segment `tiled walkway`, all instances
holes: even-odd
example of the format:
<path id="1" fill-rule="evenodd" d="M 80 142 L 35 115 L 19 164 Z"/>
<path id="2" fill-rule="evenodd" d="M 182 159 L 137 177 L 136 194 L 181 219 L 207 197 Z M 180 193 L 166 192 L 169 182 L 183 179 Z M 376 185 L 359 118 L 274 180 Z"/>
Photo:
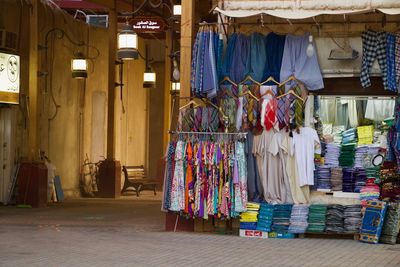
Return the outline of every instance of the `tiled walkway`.
<path id="1" fill-rule="evenodd" d="M 0 266 L 173 266 L 319 266 L 400 266 L 400 246 L 364 244 L 353 240 L 317 239 L 296 239 L 292 240 L 274 239 L 246 239 L 235 236 L 210 234 L 178 233 L 163 232 L 164 215 L 159 212 L 160 202 L 145 196 L 139 201 L 134 197 L 117 200 L 75 200 L 43 209 L 20 210 L 13 207 L 0 207 Z"/>

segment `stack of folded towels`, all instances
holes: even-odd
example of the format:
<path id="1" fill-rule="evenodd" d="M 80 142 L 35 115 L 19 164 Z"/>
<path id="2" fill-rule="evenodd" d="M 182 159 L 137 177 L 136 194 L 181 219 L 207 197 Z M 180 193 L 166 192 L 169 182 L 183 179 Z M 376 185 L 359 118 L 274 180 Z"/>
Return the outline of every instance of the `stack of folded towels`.
<path id="1" fill-rule="evenodd" d="M 259 213 L 257 226 L 257 230 L 268 232 L 271 232 L 271 228 L 273 220 L 274 206 L 274 205 L 266 203 L 261 203 Z"/>
<path id="2" fill-rule="evenodd" d="M 301 234 L 306 232 L 308 225 L 308 221 L 309 205 L 305 204 L 294 204 L 292 208 L 291 216 L 290 220 L 289 233 L 292 233 Z"/>
<path id="3" fill-rule="evenodd" d="M 326 215 L 326 231 L 328 232 L 341 233 L 344 231 L 344 208 L 342 205 L 332 204 L 333 205 L 328 205 L 328 207 Z"/>
<path id="4" fill-rule="evenodd" d="M 362 217 L 361 208 L 363 207 L 360 205 L 357 204 L 353 205 L 349 205 L 345 206 L 344 213 L 344 232 L 347 233 L 359 233 L 361 225 Z"/>
<path id="5" fill-rule="evenodd" d="M 248 202 L 246 208 L 247 206 L 247 211 L 240 214 L 240 229 L 252 230 L 256 230 L 257 226 L 258 216 L 260 205 L 260 204 L 252 202 Z"/>
<path id="6" fill-rule="evenodd" d="M 308 221 L 308 225 L 307 232 L 324 232 L 326 223 L 326 219 L 327 205 L 323 204 L 311 204 L 309 207 Z"/>
<path id="7" fill-rule="evenodd" d="M 368 125 L 370 126 L 361 126 L 357 127 L 358 143 L 359 144 L 371 144 L 373 143 L 374 135 L 374 129 L 373 125 Z"/>
<path id="8" fill-rule="evenodd" d="M 293 204 L 278 204 L 274 205 L 273 219 L 273 223 L 271 229 L 272 231 L 280 233 L 287 233 L 290 225 L 290 221 L 292 208 Z"/>
<path id="9" fill-rule="evenodd" d="M 342 191 L 343 179 L 343 175 L 342 168 L 338 167 L 334 167 L 332 168 L 331 169 L 331 183 L 332 191 Z"/>

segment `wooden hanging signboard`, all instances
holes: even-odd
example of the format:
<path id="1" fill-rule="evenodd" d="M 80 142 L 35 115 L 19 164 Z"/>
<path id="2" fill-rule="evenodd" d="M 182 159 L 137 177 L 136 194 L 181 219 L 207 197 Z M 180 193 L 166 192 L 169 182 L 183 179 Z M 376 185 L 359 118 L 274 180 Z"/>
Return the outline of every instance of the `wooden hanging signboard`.
<path id="1" fill-rule="evenodd" d="M 138 33 L 157 33 L 164 32 L 165 28 L 166 28 L 166 24 L 162 18 L 157 16 L 154 16 L 150 17 L 136 17 L 130 20 L 130 24 L 133 26 L 133 30 Z"/>

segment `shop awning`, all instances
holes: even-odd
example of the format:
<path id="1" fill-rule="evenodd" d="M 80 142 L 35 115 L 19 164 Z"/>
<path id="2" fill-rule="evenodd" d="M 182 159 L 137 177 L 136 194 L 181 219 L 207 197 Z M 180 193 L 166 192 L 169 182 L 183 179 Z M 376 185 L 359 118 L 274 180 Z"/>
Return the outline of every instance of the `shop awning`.
<path id="1" fill-rule="evenodd" d="M 224 0 L 224 9 L 216 8 L 215 11 L 219 12 L 226 16 L 240 18 L 264 14 L 287 19 L 303 19 L 321 15 L 339 15 L 346 14 L 367 13 L 377 10 L 385 14 L 394 15 L 400 14 L 400 0 L 266 0 L 262 1 L 250 0 Z"/>

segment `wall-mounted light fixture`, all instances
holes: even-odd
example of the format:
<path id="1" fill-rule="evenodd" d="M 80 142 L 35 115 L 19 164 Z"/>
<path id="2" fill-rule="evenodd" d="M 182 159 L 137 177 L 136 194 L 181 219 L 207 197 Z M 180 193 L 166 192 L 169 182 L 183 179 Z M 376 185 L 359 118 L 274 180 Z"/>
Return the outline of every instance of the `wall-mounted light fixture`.
<path id="1" fill-rule="evenodd" d="M 178 81 L 173 81 L 171 84 L 171 94 L 179 94 L 180 90 L 180 82 Z"/>
<path id="2" fill-rule="evenodd" d="M 176 0 L 176 2 L 173 7 L 173 15 L 176 16 L 181 16 L 182 10 L 181 2 L 180 0 Z"/>
<path id="3" fill-rule="evenodd" d="M 72 78 L 81 79 L 87 78 L 87 60 L 82 53 L 77 53 L 73 59 L 71 60 L 71 64 Z"/>
<path id="4" fill-rule="evenodd" d="M 138 59 L 139 54 L 138 51 L 138 36 L 133 30 L 132 26 L 127 21 L 120 32 L 118 34 L 118 48 L 117 55 L 119 59 L 124 60 L 129 60 Z"/>
<path id="5" fill-rule="evenodd" d="M 146 88 L 154 88 L 156 81 L 156 73 L 152 71 L 152 69 L 148 66 L 145 71 L 144 74 L 144 78 L 143 87 Z"/>

